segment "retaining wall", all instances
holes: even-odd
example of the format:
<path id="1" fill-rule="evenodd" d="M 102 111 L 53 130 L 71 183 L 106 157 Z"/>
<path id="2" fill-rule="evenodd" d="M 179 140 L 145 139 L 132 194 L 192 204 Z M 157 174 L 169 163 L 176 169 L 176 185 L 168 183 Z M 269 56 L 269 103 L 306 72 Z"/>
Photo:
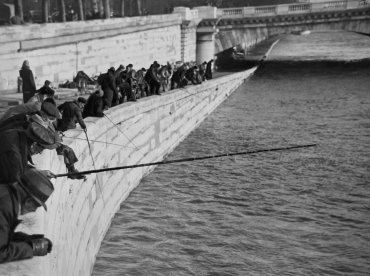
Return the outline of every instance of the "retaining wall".
<path id="1" fill-rule="evenodd" d="M 38 86 L 42 86 L 44 81 L 48 79 L 56 86 L 66 80 L 71 80 L 80 69 L 89 75 L 105 72 L 112 66 L 116 68 L 121 64 L 125 65 L 134 64 L 135 68 L 148 67 L 155 60 L 161 64 L 182 60 L 181 51 L 182 47 L 181 26 L 182 22 L 180 14 L 165 15 L 85 21 L 47 24 L 35 24 L 27 26 L 12 26 L 0 28 L 0 94 L 16 92 L 17 88 L 17 78 L 24 60 L 28 60 L 32 71 L 37 78 Z"/>
<path id="2" fill-rule="evenodd" d="M 250 75 L 254 72 L 255 68 L 246 71 L 218 78 L 199 85 L 167 92 L 161 95 L 144 98 L 135 103 L 130 102 L 110 109 L 105 113 L 109 118 L 86 118 L 89 139 L 117 144 L 122 146 L 105 144 L 91 141 L 91 157 L 84 133 L 81 129 L 71 130 L 65 133 L 64 143 L 74 149 L 79 159 L 76 167 L 80 170 L 89 170 L 94 169 L 92 158 L 96 168 L 102 168 L 160 161 L 164 158 Z M 89 175 L 86 182 L 61 178 L 54 181 L 55 192 L 47 202 L 48 212 L 39 209 L 35 214 L 25 215 L 25 220 L 18 230 L 30 233 L 43 233 L 54 242 L 53 252 L 45 257 L 36 257 L 32 259 L 4 264 L 0 266 L 0 275 L 10 276 L 61 276 L 90 275 L 101 243 L 115 213 L 120 208 L 120 204 L 139 183 L 144 176 L 154 169 L 154 167 L 144 167 L 128 170 L 122 170 Z M 62 156 L 57 156 L 55 151 L 45 151 L 33 159 L 40 169 L 48 169 L 58 174 L 66 171 Z"/>

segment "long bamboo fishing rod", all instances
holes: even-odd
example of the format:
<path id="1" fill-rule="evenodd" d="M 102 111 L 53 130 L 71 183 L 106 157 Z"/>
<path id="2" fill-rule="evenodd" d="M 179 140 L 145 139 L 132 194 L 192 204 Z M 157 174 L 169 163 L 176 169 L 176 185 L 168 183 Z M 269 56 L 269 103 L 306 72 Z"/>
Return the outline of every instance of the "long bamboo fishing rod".
<path id="1" fill-rule="evenodd" d="M 189 158 L 156 162 L 133 165 L 116 167 L 95 170 L 85 171 L 67 174 L 59 174 L 55 177 L 61 177 L 74 175 L 79 174 L 89 174 L 102 172 L 119 170 L 126 169 L 141 167 L 168 164 L 186 162 L 196 161 L 201 160 L 217 158 L 230 156 L 243 155 L 259 153 L 264 152 L 269 152 L 287 150 L 312 147 L 316 146 L 316 144 L 309 144 L 305 145 L 301 145 L 286 147 L 266 149 L 257 150 L 251 151 L 247 151 L 232 153 L 228 153 L 208 156 Z"/>

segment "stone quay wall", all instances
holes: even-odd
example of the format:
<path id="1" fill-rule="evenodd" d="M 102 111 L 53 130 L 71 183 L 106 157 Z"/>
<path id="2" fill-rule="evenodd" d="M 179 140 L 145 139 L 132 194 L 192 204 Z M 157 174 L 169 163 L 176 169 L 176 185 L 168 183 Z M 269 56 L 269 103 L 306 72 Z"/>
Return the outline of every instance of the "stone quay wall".
<path id="1" fill-rule="evenodd" d="M 190 86 L 184 89 L 176 89 L 158 96 L 146 97 L 135 102 L 128 102 L 106 111 L 107 118 L 86 118 L 87 131 L 91 146 L 91 155 L 84 131 L 79 128 L 65 132 L 64 143 L 74 149 L 79 160 L 76 166 L 80 171 L 161 161 L 193 130 L 247 78 L 257 69 L 253 68 L 249 70 L 221 77 L 196 86 Z M 32 259 L 4 264 L 0 266 L 0 275 L 7 276 L 51 276 L 90 275 L 101 243 L 110 224 L 121 203 L 140 182 L 142 178 L 154 169 L 154 166 L 114 171 L 88 175 L 87 181 L 71 180 L 64 177 L 53 180 L 55 191 L 47 202 L 48 211 L 40 210 L 35 213 L 24 216 L 24 221 L 17 230 L 29 233 L 44 233 L 54 244 L 52 253 L 44 257 L 36 257 Z M 66 173 L 63 157 L 57 156 L 55 151 L 45 150 L 42 154 L 35 157 L 34 161 L 39 169 L 47 169 L 57 174 Z"/>
<path id="2" fill-rule="evenodd" d="M 182 48 L 185 47 L 189 52 L 188 45 L 196 45 L 194 36 L 184 38 L 181 29 L 182 20 L 180 14 L 163 15 L 113 19 L 46 24 L 34 24 L 26 26 L 4 26 L 0 28 L 0 94 L 17 92 L 17 78 L 24 60 L 28 60 L 37 82 L 38 87 L 42 86 L 45 80 L 50 80 L 56 86 L 63 81 L 72 79 L 78 71 L 83 71 L 89 75 L 104 73 L 112 66 L 116 68 L 121 64 L 126 65 L 133 64 L 137 70 L 143 67 L 148 68 L 152 62 L 156 60 L 161 64 L 166 64 L 166 62 L 187 61 L 192 60 L 182 60 Z M 187 54 L 185 58 L 195 59 Z M 192 38 L 194 42 L 187 41 Z"/>

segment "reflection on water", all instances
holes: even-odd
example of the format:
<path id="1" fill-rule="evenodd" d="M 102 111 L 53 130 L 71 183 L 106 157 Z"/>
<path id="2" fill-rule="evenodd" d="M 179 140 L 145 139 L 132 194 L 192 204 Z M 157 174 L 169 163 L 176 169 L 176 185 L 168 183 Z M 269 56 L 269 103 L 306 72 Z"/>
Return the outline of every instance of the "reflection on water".
<path id="1" fill-rule="evenodd" d="M 277 153 L 267 153 L 161 166 L 143 180 L 122 205 L 115 217 L 102 245 L 92 275 L 298 275 L 369 275 L 370 267 L 370 186 L 370 95 L 370 71 L 365 62 L 305 62 L 301 60 L 352 60 L 370 56 L 370 38 L 356 34 L 336 33 L 281 37 L 266 63 L 224 103 L 170 155 L 170 159 L 219 153 L 318 142 L 318 147 Z"/>

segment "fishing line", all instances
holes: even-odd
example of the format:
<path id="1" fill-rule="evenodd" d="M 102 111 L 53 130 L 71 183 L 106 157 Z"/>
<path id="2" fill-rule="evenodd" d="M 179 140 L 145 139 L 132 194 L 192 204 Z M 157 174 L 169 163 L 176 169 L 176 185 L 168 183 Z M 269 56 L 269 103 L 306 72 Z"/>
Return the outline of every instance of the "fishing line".
<path id="1" fill-rule="evenodd" d="M 254 154 L 264 152 L 269 152 L 286 150 L 302 148 L 315 147 L 317 144 L 309 144 L 305 145 L 301 145 L 285 147 L 277 148 L 264 149 L 251 151 L 238 152 L 234 153 L 228 153 L 208 156 L 188 158 L 182 159 L 164 161 L 149 163 L 139 164 L 135 165 L 123 166 L 94 170 L 79 172 L 68 174 L 59 174 L 55 177 L 61 177 L 79 174 L 87 174 L 103 172 L 108 171 L 112 171 L 126 169 L 151 166 L 176 163 L 189 162 L 201 160 L 217 158 L 231 156 L 243 155 Z"/>
<path id="2" fill-rule="evenodd" d="M 137 151 L 139 151 L 143 156 L 143 157 L 149 161 L 146 157 L 140 150 L 133 142 L 131 139 L 129 139 L 127 135 L 125 135 L 123 131 L 109 118 L 105 113 L 104 115 L 118 130 L 133 144 Z"/>
<path id="3" fill-rule="evenodd" d="M 90 139 L 89 141 L 98 143 L 102 143 L 110 145 L 118 146 L 123 147 L 134 149 L 136 149 L 136 148 L 123 145 L 119 144 L 112 143 L 108 142 L 93 140 Z M 78 138 L 74 137 L 70 137 L 64 136 L 63 137 L 71 139 L 74 139 L 86 141 L 86 139 Z"/>
<path id="4" fill-rule="evenodd" d="M 91 147 L 88 137 L 87 133 L 87 129 L 85 127 L 84 132 L 86 136 L 86 139 L 88 144 L 90 155 L 91 156 L 94 169 L 96 170 L 96 168 L 94 160 L 92 153 Z M 102 189 L 100 185 L 100 183 L 98 177 L 96 177 L 96 179 L 101 195 L 104 207 L 103 209 L 105 210 L 105 206 L 106 206 L 103 193 L 102 194 Z M 83 173 L 79 173 L 77 174 L 81 174 Z"/>

